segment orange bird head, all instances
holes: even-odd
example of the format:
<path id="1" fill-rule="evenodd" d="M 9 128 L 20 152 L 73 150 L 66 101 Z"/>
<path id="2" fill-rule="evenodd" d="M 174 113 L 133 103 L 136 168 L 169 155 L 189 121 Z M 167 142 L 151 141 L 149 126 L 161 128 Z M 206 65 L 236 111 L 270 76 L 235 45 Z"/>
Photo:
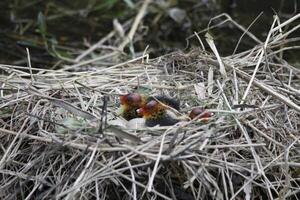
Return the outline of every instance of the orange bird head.
<path id="1" fill-rule="evenodd" d="M 145 104 L 144 106 L 137 110 L 137 112 L 143 116 L 147 119 L 148 118 L 153 118 L 160 117 L 157 115 L 161 113 L 167 108 L 158 102 L 154 100 L 152 100 Z"/>
<path id="2" fill-rule="evenodd" d="M 144 101 L 142 96 L 140 94 L 136 93 L 129 93 L 131 94 L 121 95 L 120 97 L 120 101 L 122 105 L 131 106 L 138 106 L 142 105 L 143 101 Z"/>
<path id="3" fill-rule="evenodd" d="M 122 95 L 120 96 L 120 100 L 121 106 L 118 112 L 119 113 L 120 113 L 122 117 L 123 117 L 127 120 L 130 120 L 136 118 L 143 117 L 137 113 L 136 110 L 144 105 L 146 100 L 145 101 L 145 97 L 137 93 L 128 93 L 130 94 Z"/>
<path id="4" fill-rule="evenodd" d="M 206 111 L 204 108 L 198 107 L 195 108 L 194 107 L 190 113 L 189 117 L 192 119 L 193 119 L 199 116 L 199 120 L 200 119 L 206 118 L 207 119 L 213 116 L 213 113 Z"/>
<path id="5" fill-rule="evenodd" d="M 137 113 L 143 116 L 146 121 L 146 125 L 150 127 L 156 126 L 157 125 L 164 126 L 168 126 L 176 124 L 179 120 L 174 118 L 169 114 L 168 113 L 167 107 L 160 103 L 155 100 L 151 100 L 146 104 L 144 106 L 137 110 Z"/>

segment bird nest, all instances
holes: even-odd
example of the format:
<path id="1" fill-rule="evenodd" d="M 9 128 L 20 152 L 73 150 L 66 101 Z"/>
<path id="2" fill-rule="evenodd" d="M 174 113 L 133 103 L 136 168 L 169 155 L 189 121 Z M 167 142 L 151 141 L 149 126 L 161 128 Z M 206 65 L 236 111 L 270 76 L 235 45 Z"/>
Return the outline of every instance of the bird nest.
<path id="1" fill-rule="evenodd" d="M 300 78 L 300 70 L 291 65 L 280 56 L 286 49 L 294 49 L 290 45 L 295 39 L 287 37 L 300 26 L 290 27 L 282 33 L 282 29 L 300 16 L 300 14 L 281 24 L 276 17 L 265 41 L 261 42 L 255 36 L 245 29 L 242 37 L 249 36 L 260 43 L 250 50 L 224 57 L 220 56 L 212 37 L 207 34 L 205 41 L 198 36 L 200 47 L 186 52 L 175 52 L 151 60 L 146 53 L 128 60 L 118 51 L 108 52 L 112 49 L 104 49 L 97 57 L 93 52 L 99 44 L 82 53 L 72 65 L 64 66 L 58 70 L 36 68 L 30 64 L 26 67 L 7 65 L 0 65 L 2 72 L 1 79 L 0 126 L 1 148 L 0 173 L 0 196 L 7 199 L 48 199 L 52 198 L 63 199 L 195 199 L 247 199 L 259 197 L 272 199 L 279 198 L 295 198 L 299 192 L 299 177 Z M 163 95 L 180 100 L 181 106 L 180 115 L 187 115 L 193 107 L 204 107 L 215 115 L 207 120 L 193 120 L 183 121 L 171 126 L 159 126 L 133 129 L 109 123 L 113 120 L 122 120 L 116 114 L 119 104 L 119 95 L 131 92 L 147 93 L 151 95 Z M 100 42 L 120 42 L 111 38 L 117 37 L 114 33 Z"/>

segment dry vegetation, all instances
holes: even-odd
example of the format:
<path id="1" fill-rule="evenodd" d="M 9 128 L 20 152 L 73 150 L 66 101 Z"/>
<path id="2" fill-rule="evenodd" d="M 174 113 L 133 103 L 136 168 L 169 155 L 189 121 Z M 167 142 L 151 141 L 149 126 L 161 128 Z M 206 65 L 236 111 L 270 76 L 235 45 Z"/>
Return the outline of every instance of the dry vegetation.
<path id="1" fill-rule="evenodd" d="M 300 27 L 291 27 L 282 31 L 289 24 L 299 18 L 300 14 L 281 24 L 276 17 L 265 41 L 261 42 L 248 31 L 225 15 L 220 15 L 244 31 L 243 37 L 250 37 L 259 44 L 248 51 L 221 58 L 209 34 L 205 40 L 196 34 L 192 37 L 199 38 L 199 47 L 186 53 L 178 52 L 148 60 L 147 52 L 123 63 L 125 57 L 121 52 L 126 46 L 130 46 L 147 5 L 147 0 L 130 26 L 123 27 L 129 40 L 122 38 L 114 31 L 79 56 L 71 65 L 63 66 L 58 70 L 36 68 L 30 65 L 30 55 L 28 51 L 28 66 L 0 65 L 0 69 L 4 72 L 0 77 L 0 135 L 1 141 L 0 180 L 0 197 L 7 199 L 212 199 L 281 199 L 287 198 L 295 199 L 299 192 L 299 173 L 300 83 L 300 71 L 281 58 L 284 51 L 299 48 L 292 43 L 300 38 L 288 38 L 289 34 Z M 181 100 L 183 115 L 196 106 L 205 106 L 216 115 L 208 122 L 191 121 L 179 123 L 171 127 L 158 127 L 133 130 L 126 130 L 116 126 L 108 126 L 107 122 L 117 118 L 114 112 L 118 107 L 118 94 L 134 91 L 135 89 L 146 91 L 152 94 L 165 94 Z M 203 43 L 207 43 L 211 49 L 204 49 Z"/>

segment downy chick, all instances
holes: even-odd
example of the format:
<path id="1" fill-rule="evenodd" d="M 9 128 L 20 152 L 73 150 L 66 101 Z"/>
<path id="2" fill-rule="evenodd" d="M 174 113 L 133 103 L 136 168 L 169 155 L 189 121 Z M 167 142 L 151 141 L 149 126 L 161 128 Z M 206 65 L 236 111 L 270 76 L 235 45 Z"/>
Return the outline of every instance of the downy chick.
<path id="1" fill-rule="evenodd" d="M 170 98 L 165 96 L 148 96 L 142 95 L 138 93 L 130 93 L 125 95 L 121 95 L 120 98 L 121 106 L 118 113 L 125 119 L 129 121 L 131 119 L 143 117 L 142 113 L 137 113 L 137 109 L 141 108 L 149 102 L 153 100 L 157 100 L 162 103 L 175 109 L 178 110 L 180 109 L 180 105 L 179 101 Z"/>
<path id="2" fill-rule="evenodd" d="M 163 126 L 170 126 L 175 124 L 180 121 L 178 120 L 180 119 L 176 119 L 170 112 L 167 106 L 164 105 L 155 100 L 151 100 L 141 108 L 136 111 L 144 117 L 146 126 L 151 127 L 158 125 Z"/>

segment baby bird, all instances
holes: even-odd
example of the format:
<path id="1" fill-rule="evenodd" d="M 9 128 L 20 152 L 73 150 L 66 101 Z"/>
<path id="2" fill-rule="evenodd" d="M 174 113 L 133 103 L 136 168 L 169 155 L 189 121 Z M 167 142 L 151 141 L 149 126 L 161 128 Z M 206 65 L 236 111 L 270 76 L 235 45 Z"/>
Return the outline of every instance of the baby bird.
<path id="1" fill-rule="evenodd" d="M 147 102 L 150 102 L 151 100 L 155 100 L 159 102 L 175 109 L 178 111 L 180 110 L 180 104 L 179 100 L 171 98 L 164 96 L 155 96 L 153 97 L 151 96 L 147 98 Z"/>
<path id="2" fill-rule="evenodd" d="M 120 108 L 118 113 L 125 119 L 129 121 L 130 120 L 135 118 L 139 118 L 143 116 L 141 113 L 137 113 L 137 109 L 141 108 L 149 102 L 153 100 L 157 100 L 162 103 L 175 109 L 178 110 L 180 109 L 180 105 L 179 101 L 169 98 L 165 96 L 153 96 L 155 97 L 149 96 L 150 97 L 137 93 L 128 93 L 130 94 L 122 95 L 120 96 L 121 108 Z"/>
<path id="3" fill-rule="evenodd" d="M 123 118 L 129 121 L 129 120 L 142 117 L 143 116 L 139 114 L 135 111 L 138 109 L 143 106 L 146 102 L 146 98 L 143 96 L 137 93 L 128 93 L 130 94 L 122 95 L 121 94 L 120 99 L 121 107 L 119 111 L 119 112 Z"/>
<path id="4" fill-rule="evenodd" d="M 206 111 L 205 109 L 200 107 L 195 107 L 197 108 L 193 108 L 189 115 L 190 118 L 193 119 L 197 117 L 199 118 L 197 119 L 203 119 L 207 120 L 214 115 L 213 114 L 213 113 Z"/>
<path id="5" fill-rule="evenodd" d="M 164 105 L 155 100 L 152 100 L 136 111 L 144 117 L 146 126 L 151 127 L 158 125 L 163 126 L 170 126 L 175 124 L 180 121 L 179 120 L 173 117 L 170 112 L 168 108 Z"/>

